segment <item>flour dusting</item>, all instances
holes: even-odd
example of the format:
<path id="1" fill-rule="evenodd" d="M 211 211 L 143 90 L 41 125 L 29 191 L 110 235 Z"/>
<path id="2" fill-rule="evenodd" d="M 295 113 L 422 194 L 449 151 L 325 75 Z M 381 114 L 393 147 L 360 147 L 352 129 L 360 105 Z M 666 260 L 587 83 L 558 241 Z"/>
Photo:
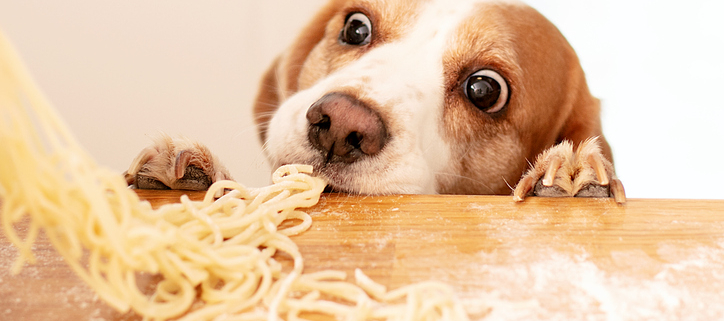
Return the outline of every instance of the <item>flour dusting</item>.
<path id="1" fill-rule="evenodd" d="M 641 251 L 619 252 L 610 253 L 613 263 L 623 265 L 623 271 L 609 272 L 594 263 L 588 254 L 571 255 L 550 249 L 536 249 L 533 257 L 528 256 L 527 262 L 515 263 L 500 257 L 498 253 L 479 253 L 480 262 L 496 262 L 496 264 L 480 264 L 475 268 L 482 282 L 489 291 L 468 291 L 462 294 L 467 306 L 474 310 L 477 305 L 486 304 L 492 307 L 483 319 L 490 320 L 720 320 L 724 318 L 724 240 L 715 245 L 694 247 L 671 244 L 659 245 L 658 254 L 664 261 L 651 258 Z M 634 264 L 640 264 L 648 269 L 658 271 L 651 277 L 642 277 Z M 514 258 L 516 253 L 506 253 L 505 257 Z"/>

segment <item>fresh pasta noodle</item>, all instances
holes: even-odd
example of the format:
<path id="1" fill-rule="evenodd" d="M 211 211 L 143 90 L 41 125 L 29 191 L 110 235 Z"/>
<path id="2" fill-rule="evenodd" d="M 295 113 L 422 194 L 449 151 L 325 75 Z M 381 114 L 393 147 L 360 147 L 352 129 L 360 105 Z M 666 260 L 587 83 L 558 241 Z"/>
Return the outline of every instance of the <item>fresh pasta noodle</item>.
<path id="1" fill-rule="evenodd" d="M 120 312 L 132 310 L 147 320 L 300 320 L 303 313 L 321 313 L 347 320 L 467 320 L 466 315 L 448 285 L 432 282 L 419 283 L 390 291 L 357 270 L 355 274 L 357 284 L 347 282 L 345 273 L 332 271 L 303 274 L 303 256 L 290 237 L 307 230 L 312 223 L 311 216 L 297 209 L 316 205 L 326 183 L 310 175 L 312 167 L 299 165 L 283 166 L 273 174 L 273 184 L 264 188 L 250 189 L 230 180 L 213 183 L 202 202 L 182 197 L 178 204 L 167 205 L 155 210 L 128 188 L 122 177 L 99 166 L 85 152 L 35 85 L 7 40 L 0 34 L 0 210 L 4 232 L 21 253 L 11 270 L 16 274 L 26 262 L 36 263 L 31 248 L 41 229 L 76 274 L 97 292 L 98 296 Z M 161 280 L 150 290 L 139 286 L 139 276 L 157 276 Z M 275 257 L 281 251 L 293 258 L 292 270 L 285 271 Z M 21 238 L 13 227 L 21 220 L 29 220 L 28 232 Z M 217 200 L 214 196 L 220 191 L 229 191 Z M 296 224 L 281 224 L 292 219 Z"/>

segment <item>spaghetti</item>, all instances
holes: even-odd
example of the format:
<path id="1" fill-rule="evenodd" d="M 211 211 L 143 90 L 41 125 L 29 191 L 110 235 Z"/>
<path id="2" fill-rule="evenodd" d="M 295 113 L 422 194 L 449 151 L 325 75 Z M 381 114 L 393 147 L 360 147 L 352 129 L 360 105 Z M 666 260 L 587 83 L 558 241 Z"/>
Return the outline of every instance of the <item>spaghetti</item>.
<path id="1" fill-rule="evenodd" d="M 211 186 L 203 201 L 195 202 L 183 196 L 178 204 L 167 205 L 155 210 L 129 189 L 121 176 L 99 166 L 82 148 L 31 79 L 9 43 L 0 32 L 0 198 L 3 230 L 21 254 L 11 270 L 16 274 L 26 263 L 36 263 L 31 248 L 41 229 L 76 274 L 82 279 L 106 302 L 120 312 L 132 310 L 147 320 L 276 320 L 280 317 L 297 321 L 303 313 L 321 313 L 347 320 L 466 320 L 467 316 L 448 286 L 433 282 L 419 283 L 391 291 L 356 270 L 357 284 L 346 282 L 346 275 L 338 271 L 327 271 L 309 274 L 303 274 L 303 259 L 297 245 L 288 237 L 306 231 L 312 223 L 310 216 L 298 209 L 315 205 L 326 184 L 321 179 L 310 176 L 312 167 L 299 165 L 281 167 L 274 173 L 272 186 L 252 190 L 232 181 L 220 181 Z M 139 287 L 138 278 L 144 275 L 158 276 L 161 281 L 151 290 Z M 286 272 L 274 256 L 282 251 L 293 258 L 293 267 Z M 13 227 L 21 220 L 29 220 L 29 231 L 21 238 Z M 221 189 L 230 191 L 219 199 L 213 198 Z M 281 224 L 292 220 L 298 224 Z"/>

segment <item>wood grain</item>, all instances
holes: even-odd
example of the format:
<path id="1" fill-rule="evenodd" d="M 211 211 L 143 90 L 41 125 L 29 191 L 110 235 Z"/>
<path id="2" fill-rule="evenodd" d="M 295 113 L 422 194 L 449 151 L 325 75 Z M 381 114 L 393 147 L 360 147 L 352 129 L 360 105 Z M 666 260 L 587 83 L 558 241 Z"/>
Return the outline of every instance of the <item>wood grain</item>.
<path id="1" fill-rule="evenodd" d="M 684 319 L 724 319 L 724 200 L 660 200 L 632 199 L 623 207 L 607 199 L 565 199 L 531 198 L 520 204 L 513 203 L 510 197 L 405 195 L 371 197 L 327 194 L 309 211 L 315 221 L 310 230 L 294 238 L 305 258 L 305 272 L 329 269 L 342 270 L 353 276 L 354 268 L 360 268 L 376 281 L 393 288 L 424 280 L 439 280 L 451 284 L 474 316 L 489 319 Z M 44 238 L 35 245 L 38 265 L 25 267 L 19 275 L 11 276 L 8 270 L 17 253 L 2 235 L 0 244 L 0 320 L 137 320 L 135 315 L 121 315 L 106 306 L 69 270 Z M 139 195 L 157 206 L 178 200 L 179 191 L 140 191 Z M 199 199 L 203 194 L 193 192 L 190 197 Z"/>

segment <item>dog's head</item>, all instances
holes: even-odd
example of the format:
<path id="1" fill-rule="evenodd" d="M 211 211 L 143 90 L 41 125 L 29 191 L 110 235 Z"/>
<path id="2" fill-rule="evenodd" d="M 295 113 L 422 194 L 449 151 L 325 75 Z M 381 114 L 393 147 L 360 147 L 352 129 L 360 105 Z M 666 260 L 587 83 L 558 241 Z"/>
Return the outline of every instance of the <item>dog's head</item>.
<path id="1" fill-rule="evenodd" d="M 598 101 L 590 95 L 581 67 L 573 50 L 558 30 L 535 10 L 521 3 L 506 1 L 334 0 L 321 10 L 286 53 L 277 59 L 264 78 L 254 110 L 265 152 L 273 166 L 291 163 L 311 164 L 337 190 L 359 193 L 458 193 L 507 194 L 538 153 L 564 139 L 578 141 L 601 134 Z"/>

